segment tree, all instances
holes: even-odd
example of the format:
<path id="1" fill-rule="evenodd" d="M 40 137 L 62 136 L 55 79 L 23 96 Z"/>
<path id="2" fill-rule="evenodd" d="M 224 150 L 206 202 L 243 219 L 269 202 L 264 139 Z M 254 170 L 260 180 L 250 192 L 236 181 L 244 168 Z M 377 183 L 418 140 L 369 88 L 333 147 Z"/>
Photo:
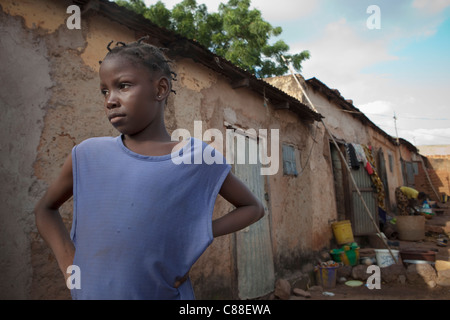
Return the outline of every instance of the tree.
<path id="1" fill-rule="evenodd" d="M 282 39 L 270 44 L 271 39 L 279 36 L 282 32 L 282 27 L 274 27 L 262 18 L 260 10 L 250 8 L 251 0 L 228 0 L 227 4 L 221 3 L 218 12 L 209 13 L 205 4 L 198 5 L 196 0 L 185 0 L 175 5 L 171 11 L 160 1 L 148 8 L 142 0 L 116 0 L 117 3 L 135 11 L 160 26 L 174 31 L 181 35 L 194 40 L 214 53 L 228 60 L 234 64 L 254 74 L 258 77 L 267 77 L 285 74 L 289 70 L 282 59 L 283 55 L 299 73 L 301 70 L 303 61 L 311 57 L 307 50 L 297 54 L 288 54 L 289 47 Z"/>

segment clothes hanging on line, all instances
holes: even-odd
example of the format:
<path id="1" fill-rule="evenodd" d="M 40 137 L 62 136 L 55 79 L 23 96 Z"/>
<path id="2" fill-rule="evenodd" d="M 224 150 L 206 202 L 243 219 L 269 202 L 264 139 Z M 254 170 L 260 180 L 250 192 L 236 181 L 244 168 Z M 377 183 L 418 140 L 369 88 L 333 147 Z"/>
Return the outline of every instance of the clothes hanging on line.
<path id="1" fill-rule="evenodd" d="M 376 190 L 378 207 L 385 211 L 386 211 L 385 202 L 385 193 L 384 186 L 381 180 L 376 171 L 376 167 L 372 153 L 371 147 L 355 143 L 347 143 L 346 148 L 348 156 L 348 167 L 357 171 L 362 165 L 369 175 L 374 186 Z"/>
<path id="2" fill-rule="evenodd" d="M 355 151 L 357 160 L 362 163 L 363 163 L 364 168 L 365 167 L 367 163 L 366 155 L 364 150 L 363 148 L 360 144 L 352 143 L 352 145 Z"/>
<path id="3" fill-rule="evenodd" d="M 365 168 L 369 175 L 373 175 L 373 169 L 371 164 L 367 159 L 367 157 L 363 146 L 359 144 L 353 143 L 347 143 L 346 148 L 348 156 L 348 162 L 349 168 L 351 168 L 357 170 L 361 167 Z"/>
<path id="4" fill-rule="evenodd" d="M 351 168 L 357 170 L 360 168 L 360 164 L 354 147 L 352 143 L 347 143 L 346 145 L 347 155 L 348 153 L 348 158 L 349 164 L 348 162 L 349 168 Z"/>
<path id="5" fill-rule="evenodd" d="M 371 178 L 372 182 L 376 189 L 377 195 L 377 201 L 378 207 L 379 207 L 385 211 L 386 211 L 385 202 L 385 193 L 384 186 L 379 176 L 376 171 L 376 168 L 374 159 L 372 153 L 371 147 L 369 147 L 365 145 L 362 146 L 365 152 L 367 160 L 368 160 L 368 164 L 370 167 L 372 173 L 370 174 L 368 169 L 368 172 Z"/>

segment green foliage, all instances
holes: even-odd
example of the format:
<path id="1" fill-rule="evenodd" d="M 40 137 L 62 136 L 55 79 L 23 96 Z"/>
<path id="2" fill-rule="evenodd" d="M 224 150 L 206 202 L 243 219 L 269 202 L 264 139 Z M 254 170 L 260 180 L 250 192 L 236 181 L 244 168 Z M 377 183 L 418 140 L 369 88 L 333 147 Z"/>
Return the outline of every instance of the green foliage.
<path id="1" fill-rule="evenodd" d="M 173 25 L 171 20 L 172 18 L 172 14 L 170 10 L 168 10 L 162 2 L 158 1 L 155 5 L 153 5 L 149 8 L 148 8 L 144 14 L 144 17 L 150 20 L 157 25 L 164 28 L 169 29 L 173 29 Z"/>
<path id="2" fill-rule="evenodd" d="M 119 4 L 137 12 L 161 27 L 172 30 L 185 37 L 196 41 L 216 54 L 228 60 L 234 64 L 260 77 L 267 77 L 285 74 L 289 70 L 281 58 L 282 54 L 293 66 L 300 73 L 302 62 L 310 57 L 309 52 L 305 50 L 300 53 L 291 55 L 287 54 L 289 47 L 283 40 L 279 40 L 272 44 L 268 43 L 272 38 L 279 36 L 282 32 L 282 27 L 274 27 L 262 18 L 260 10 L 254 9 L 250 10 L 251 0 L 229 0 L 227 4 L 221 3 L 217 13 L 208 13 L 206 5 L 198 5 L 196 0 L 184 0 L 173 7 L 172 11 L 168 10 L 161 1 L 149 7 L 146 6 L 143 0 L 115 0 Z"/>

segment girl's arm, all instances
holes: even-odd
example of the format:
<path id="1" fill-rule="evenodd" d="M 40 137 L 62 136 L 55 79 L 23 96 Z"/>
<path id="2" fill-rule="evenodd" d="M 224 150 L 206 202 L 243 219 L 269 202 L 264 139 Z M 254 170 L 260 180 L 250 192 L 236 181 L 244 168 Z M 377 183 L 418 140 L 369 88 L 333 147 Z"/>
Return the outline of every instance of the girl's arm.
<path id="1" fill-rule="evenodd" d="M 237 208 L 235 209 L 224 216 L 212 222 L 213 236 L 216 237 L 235 232 L 244 228 L 256 222 L 264 216 L 264 208 L 260 201 L 256 198 L 243 182 L 238 179 L 231 171 L 224 181 L 219 193 L 223 197 Z"/>
<path id="2" fill-rule="evenodd" d="M 75 249 L 69 233 L 63 222 L 58 210 L 62 204 L 72 197 L 73 191 L 72 158 L 70 154 L 66 160 L 59 176 L 51 185 L 43 197 L 37 204 L 34 211 L 37 228 L 42 237 L 53 251 L 59 266 L 66 280 L 69 275 L 66 272 L 68 266 L 73 264 Z"/>

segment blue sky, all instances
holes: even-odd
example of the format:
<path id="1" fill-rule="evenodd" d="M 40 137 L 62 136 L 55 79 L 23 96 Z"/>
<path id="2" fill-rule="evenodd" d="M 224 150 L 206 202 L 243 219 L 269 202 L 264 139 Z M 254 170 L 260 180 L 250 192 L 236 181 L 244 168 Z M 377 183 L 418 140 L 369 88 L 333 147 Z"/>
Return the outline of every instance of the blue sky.
<path id="1" fill-rule="evenodd" d="M 398 135 L 416 145 L 450 144 L 450 103 L 447 94 L 450 90 L 450 0 L 276 0 L 252 0 L 252 7 L 258 8 L 262 13 L 263 18 L 275 26 L 281 26 L 284 32 L 278 37 L 284 40 L 290 47 L 292 53 L 309 50 L 312 58 L 303 63 L 302 75 L 307 79 L 314 77 L 325 83 L 328 87 L 338 89 L 345 98 L 353 100 L 355 106 L 365 113 L 374 123 L 389 134 L 396 136 L 393 115 L 397 116 Z M 373 12 L 367 13 L 367 9 L 371 4 L 380 8 L 380 29 L 369 29 L 366 24 Z M 197 0 L 197 3 L 205 3 L 209 12 L 217 10 L 218 4 L 226 0 Z M 180 0 L 165 0 L 166 7 L 170 8 Z M 147 0 L 147 4 L 155 3 L 157 0 Z"/>

